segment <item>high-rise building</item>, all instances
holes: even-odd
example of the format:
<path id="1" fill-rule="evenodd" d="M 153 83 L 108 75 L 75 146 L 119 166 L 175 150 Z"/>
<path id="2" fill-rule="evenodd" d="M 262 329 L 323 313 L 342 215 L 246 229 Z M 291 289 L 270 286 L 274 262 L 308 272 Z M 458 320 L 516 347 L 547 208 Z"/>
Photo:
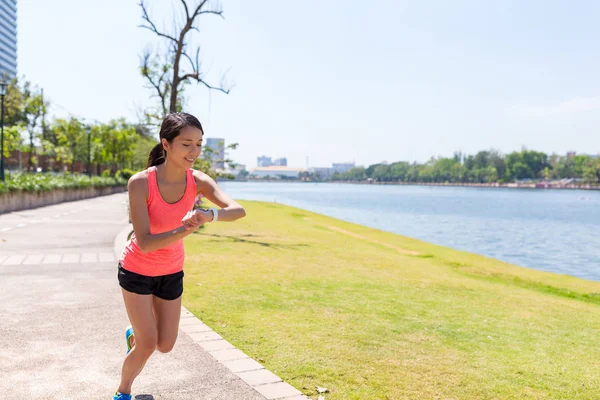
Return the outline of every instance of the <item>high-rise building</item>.
<path id="1" fill-rule="evenodd" d="M 272 166 L 273 164 L 271 157 L 269 157 L 262 155 L 264 156 L 257 157 L 257 166 L 260 167 L 265 167 Z"/>
<path id="2" fill-rule="evenodd" d="M 17 73 L 17 11 L 16 0 L 0 0 L 0 74 L 2 77 L 6 75 L 10 78 L 15 77 Z"/>
<path id="3" fill-rule="evenodd" d="M 287 166 L 287 158 L 283 157 L 274 160 L 273 165 L 278 166 Z"/>
<path id="4" fill-rule="evenodd" d="M 280 166 L 287 166 L 287 158 L 283 157 L 276 159 L 273 161 L 271 157 L 269 157 L 262 155 L 264 156 L 257 157 L 257 166 L 259 167 Z"/>
<path id="5" fill-rule="evenodd" d="M 225 157 L 225 140 L 220 138 L 207 138 L 205 147 L 207 147 L 211 149 L 213 153 L 212 154 L 213 166 L 218 169 L 224 169 L 225 165 L 224 161 Z"/>

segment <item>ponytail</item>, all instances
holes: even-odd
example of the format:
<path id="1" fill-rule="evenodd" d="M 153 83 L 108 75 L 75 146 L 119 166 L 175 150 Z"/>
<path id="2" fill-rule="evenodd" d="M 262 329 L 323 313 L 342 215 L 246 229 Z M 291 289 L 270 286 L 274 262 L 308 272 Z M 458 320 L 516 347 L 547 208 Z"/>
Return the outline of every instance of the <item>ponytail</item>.
<path id="1" fill-rule="evenodd" d="M 163 148 L 162 143 L 159 143 L 155 146 L 154 146 L 149 155 L 147 167 L 146 168 L 159 165 L 165 162 L 166 154 Z"/>

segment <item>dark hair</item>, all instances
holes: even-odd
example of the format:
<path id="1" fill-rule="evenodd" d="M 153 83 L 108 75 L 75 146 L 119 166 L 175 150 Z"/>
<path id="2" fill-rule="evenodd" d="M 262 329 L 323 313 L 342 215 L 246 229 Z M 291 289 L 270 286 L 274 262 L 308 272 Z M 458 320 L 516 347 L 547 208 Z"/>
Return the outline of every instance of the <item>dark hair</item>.
<path id="1" fill-rule="evenodd" d="M 170 113 L 164 118 L 160 129 L 159 142 L 151 151 L 149 155 L 147 167 L 160 165 L 165 162 L 167 155 L 162 144 L 162 139 L 164 138 L 170 143 L 179 135 L 181 130 L 186 127 L 191 126 L 199 129 L 203 132 L 202 126 L 198 119 L 192 115 L 187 113 Z"/>

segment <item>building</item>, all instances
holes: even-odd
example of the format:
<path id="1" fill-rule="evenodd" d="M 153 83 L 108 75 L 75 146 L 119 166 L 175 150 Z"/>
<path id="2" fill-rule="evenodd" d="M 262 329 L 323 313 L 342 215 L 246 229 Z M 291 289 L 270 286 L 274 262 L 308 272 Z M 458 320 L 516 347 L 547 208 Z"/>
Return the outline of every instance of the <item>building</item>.
<path id="1" fill-rule="evenodd" d="M 17 76 L 17 13 L 16 0 L 0 0 L 0 75 L 11 78 Z"/>
<path id="2" fill-rule="evenodd" d="M 333 168 L 329 167 L 312 167 L 308 169 L 309 172 L 314 175 L 321 179 L 326 180 L 331 178 L 335 172 Z"/>
<path id="3" fill-rule="evenodd" d="M 273 165 L 271 158 L 263 155 L 264 156 L 257 157 L 257 167 L 267 167 Z"/>
<path id="4" fill-rule="evenodd" d="M 276 159 L 273 161 L 271 157 L 269 157 L 262 155 L 264 156 L 257 157 L 257 167 L 281 166 L 287 166 L 287 158 L 284 157 Z"/>
<path id="5" fill-rule="evenodd" d="M 243 171 L 246 171 L 246 166 L 243 164 L 234 164 L 236 165 L 232 168 L 229 168 L 225 171 L 229 173 L 230 173 L 237 178 Z"/>
<path id="6" fill-rule="evenodd" d="M 351 162 L 353 163 L 333 163 L 332 165 L 333 171 L 342 174 L 347 172 L 351 169 L 355 167 L 355 162 Z"/>
<path id="7" fill-rule="evenodd" d="M 205 147 L 209 148 L 213 151 L 212 158 L 213 162 L 213 166 L 215 169 L 219 169 L 223 170 L 225 168 L 225 164 L 223 160 L 225 159 L 225 140 L 220 138 L 207 138 Z"/>
<path id="8" fill-rule="evenodd" d="M 600 157 L 600 152 L 597 154 L 579 154 L 579 156 L 589 157 L 593 159 L 596 159 Z M 574 157 L 578 154 L 574 151 L 569 151 L 566 156 L 567 156 L 569 159 Z"/>
<path id="9" fill-rule="evenodd" d="M 298 179 L 301 173 L 305 171 L 304 169 L 300 168 L 292 168 L 285 166 L 273 166 L 259 167 L 255 168 L 250 171 L 250 175 L 255 177 L 260 178 L 289 179 Z"/>
<path id="10" fill-rule="evenodd" d="M 284 157 L 276 159 L 273 163 L 273 165 L 278 166 L 287 166 L 287 158 Z"/>

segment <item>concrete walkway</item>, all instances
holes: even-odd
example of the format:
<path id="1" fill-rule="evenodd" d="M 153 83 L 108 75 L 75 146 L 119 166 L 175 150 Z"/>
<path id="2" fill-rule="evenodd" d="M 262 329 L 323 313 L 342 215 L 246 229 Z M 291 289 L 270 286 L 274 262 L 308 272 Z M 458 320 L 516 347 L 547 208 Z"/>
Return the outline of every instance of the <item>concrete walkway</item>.
<path id="1" fill-rule="evenodd" d="M 0 215 L 0 392 L 5 399 L 111 399 L 118 384 L 125 350 L 124 328 L 128 323 L 117 279 L 115 247 L 119 252 L 128 231 L 125 200 L 126 193 L 24 211 Z M 198 399 L 240 400 L 249 399 L 275 399 L 298 400 L 306 397 L 227 342 L 184 309 L 182 313 L 179 338 L 174 350 L 168 354 L 155 353 L 133 386 L 134 396 L 137 400 Z"/>

